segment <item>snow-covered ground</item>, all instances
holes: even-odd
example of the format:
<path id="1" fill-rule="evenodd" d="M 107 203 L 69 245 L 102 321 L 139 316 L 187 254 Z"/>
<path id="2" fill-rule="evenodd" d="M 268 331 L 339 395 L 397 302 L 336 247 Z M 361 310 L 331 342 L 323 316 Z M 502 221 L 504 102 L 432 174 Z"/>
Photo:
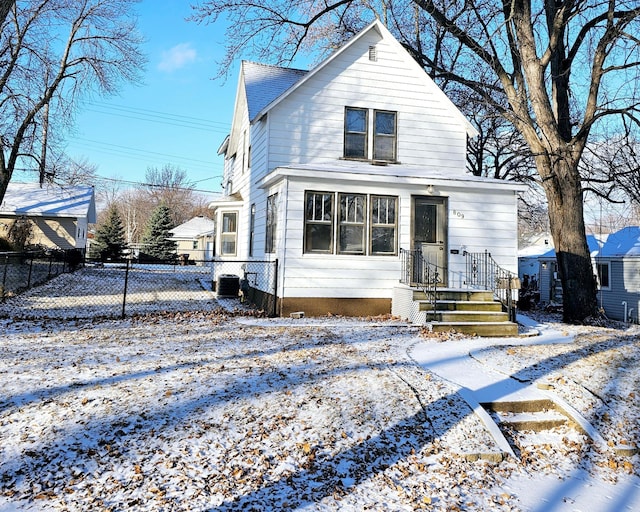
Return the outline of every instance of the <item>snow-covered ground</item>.
<path id="1" fill-rule="evenodd" d="M 472 354 L 479 361 L 521 378 L 545 382 L 589 419 L 608 443 L 601 447 L 571 429 L 514 437 L 517 457 L 495 462 L 490 455 L 500 452 L 494 439 L 458 393 L 456 386 L 419 366 L 409 355 L 418 344 L 435 351 L 451 343 L 466 343 L 462 337 L 430 337 L 420 329 L 392 319 L 350 319 L 340 318 L 262 319 L 236 308 L 237 301 L 223 300 L 202 312 L 176 312 L 116 320 L 49 320 L 45 322 L 0 320 L 0 510 L 222 511 L 227 510 L 462 510 L 601 511 L 638 510 L 640 499 L 640 455 L 619 455 L 639 443 L 640 344 L 638 327 L 572 328 L 573 342 L 546 345 L 486 346 Z"/>

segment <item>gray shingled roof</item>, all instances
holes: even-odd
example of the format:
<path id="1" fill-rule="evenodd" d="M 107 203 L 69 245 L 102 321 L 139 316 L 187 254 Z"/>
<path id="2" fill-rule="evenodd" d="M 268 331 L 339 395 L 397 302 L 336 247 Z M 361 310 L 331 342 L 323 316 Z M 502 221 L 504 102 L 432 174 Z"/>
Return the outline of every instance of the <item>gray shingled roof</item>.
<path id="1" fill-rule="evenodd" d="M 304 70 L 261 64 L 248 61 L 243 61 L 243 70 L 249 117 L 252 122 L 258 114 L 269 104 L 290 88 L 308 72 Z"/>

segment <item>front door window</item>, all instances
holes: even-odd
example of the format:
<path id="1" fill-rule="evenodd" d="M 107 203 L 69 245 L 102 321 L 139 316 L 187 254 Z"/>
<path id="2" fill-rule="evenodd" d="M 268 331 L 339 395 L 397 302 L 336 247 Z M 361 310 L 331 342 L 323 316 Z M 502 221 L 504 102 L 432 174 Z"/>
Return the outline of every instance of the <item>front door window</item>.
<path id="1" fill-rule="evenodd" d="M 420 252 L 427 263 L 432 266 L 436 266 L 440 284 L 446 284 L 447 274 L 446 227 L 446 199 L 434 197 L 415 197 L 413 203 L 413 215 L 412 244 L 414 249 Z"/>

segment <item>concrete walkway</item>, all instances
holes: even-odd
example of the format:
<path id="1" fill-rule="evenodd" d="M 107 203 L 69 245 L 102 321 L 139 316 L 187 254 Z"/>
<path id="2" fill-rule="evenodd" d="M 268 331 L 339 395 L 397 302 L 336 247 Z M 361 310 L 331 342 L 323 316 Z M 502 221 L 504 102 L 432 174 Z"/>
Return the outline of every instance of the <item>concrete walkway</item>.
<path id="1" fill-rule="evenodd" d="M 507 454 L 514 455 L 511 447 L 494 421 L 481 404 L 522 403 L 525 410 L 527 403 L 551 401 L 576 423 L 597 443 L 606 446 L 605 442 L 598 433 L 578 411 L 555 394 L 539 388 L 531 382 L 523 382 L 475 359 L 473 353 L 490 347 L 501 346 L 564 343 L 572 343 L 574 336 L 562 333 L 539 324 L 527 317 L 518 314 L 518 322 L 527 328 L 525 335 L 512 338 L 476 338 L 447 342 L 425 341 L 414 346 L 409 355 L 420 365 L 459 388 L 458 392 L 485 424 L 502 451 Z"/>
<path id="2" fill-rule="evenodd" d="M 503 453 L 513 454 L 511 447 L 491 417 L 480 404 L 490 402 L 511 402 L 544 399 L 550 399 L 563 408 L 597 444 L 607 451 L 606 442 L 581 415 L 552 392 L 539 389 L 532 383 L 521 382 L 473 358 L 473 352 L 494 346 L 571 343 L 574 337 L 540 325 L 528 318 L 518 315 L 518 322 L 528 327 L 530 336 L 523 336 L 516 338 L 476 338 L 447 342 L 426 341 L 415 345 L 409 355 L 422 366 L 458 387 L 458 391 L 489 429 Z M 640 511 L 640 479 L 635 475 L 621 475 L 617 482 L 605 481 L 583 469 L 578 469 L 561 479 L 554 475 L 525 474 L 511 478 L 503 484 L 503 492 L 519 497 L 521 509 L 530 512 L 605 512 Z"/>
<path id="3" fill-rule="evenodd" d="M 528 383 L 520 382 L 510 376 L 480 362 L 472 357 L 473 352 L 496 346 L 528 345 L 535 344 L 572 343 L 573 337 L 548 328 L 522 315 L 518 315 L 518 322 L 528 328 L 526 335 L 512 338 L 472 338 L 444 343 L 426 341 L 413 347 L 410 356 L 417 362 L 442 378 L 470 391 L 478 402 L 483 403 L 501 401 L 529 400 L 540 395 L 539 390 Z"/>

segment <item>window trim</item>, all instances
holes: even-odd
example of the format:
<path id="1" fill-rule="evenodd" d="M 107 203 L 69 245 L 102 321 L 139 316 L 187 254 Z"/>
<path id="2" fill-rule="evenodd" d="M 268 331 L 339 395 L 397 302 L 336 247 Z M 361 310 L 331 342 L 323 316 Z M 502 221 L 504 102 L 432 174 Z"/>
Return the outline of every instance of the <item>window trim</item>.
<path id="1" fill-rule="evenodd" d="M 373 137 L 372 158 L 374 161 L 393 162 L 397 162 L 397 112 L 388 110 L 373 110 L 373 130 L 372 128 Z M 376 129 L 377 125 L 377 118 L 378 114 L 393 114 L 394 120 L 393 135 L 383 134 L 379 134 Z M 377 141 L 380 139 L 392 139 L 392 158 L 382 158 L 376 157 L 376 153 Z"/>
<path id="2" fill-rule="evenodd" d="M 337 192 L 337 207 L 338 211 L 337 220 L 337 239 L 336 250 L 337 254 L 363 255 L 367 255 L 367 241 L 366 237 L 367 233 L 367 209 L 368 199 L 367 194 L 357 193 L 347 193 Z M 341 250 L 341 228 L 351 226 L 360 227 L 362 231 L 361 240 L 361 250 L 357 251 Z M 362 221 L 358 222 L 357 220 L 342 220 L 342 198 L 363 198 L 362 213 Z"/>
<path id="3" fill-rule="evenodd" d="M 226 211 L 221 213 L 220 238 L 220 256 L 236 256 L 238 248 L 238 225 L 239 211 Z M 225 225 L 224 219 L 226 215 L 231 215 L 235 216 L 235 231 L 224 231 Z M 225 245 L 226 239 L 232 239 L 234 244 L 234 252 L 225 252 Z"/>
<path id="4" fill-rule="evenodd" d="M 390 195 L 349 192 L 305 190 L 303 218 L 304 225 L 303 230 L 303 254 L 327 254 L 341 256 L 390 257 L 398 256 L 398 247 L 399 235 L 398 231 L 399 203 L 399 196 Z M 342 198 L 347 196 L 356 196 L 364 198 L 364 222 L 355 224 L 341 221 L 341 204 Z M 346 225 L 363 225 L 363 252 L 345 251 L 340 249 L 340 228 Z M 330 210 L 331 217 L 329 221 L 308 219 L 307 210 L 308 198 L 310 194 L 329 196 L 332 204 Z M 330 225 L 330 241 L 328 250 L 309 250 L 309 227 L 313 225 Z M 375 198 L 383 198 L 392 200 L 394 207 L 394 218 L 392 223 L 373 223 L 373 207 Z M 388 252 L 373 251 L 373 230 L 378 227 L 393 229 L 393 250 Z"/>
<path id="5" fill-rule="evenodd" d="M 265 254 L 270 254 L 275 253 L 275 246 L 277 226 L 277 218 L 278 212 L 277 203 L 278 193 L 275 193 L 267 197 L 266 207 L 265 228 Z"/>
<path id="6" fill-rule="evenodd" d="M 596 261 L 596 276 L 598 285 L 598 289 L 603 290 L 611 290 L 611 261 Z M 600 269 L 605 266 L 607 269 L 606 278 L 607 276 L 607 283 L 603 286 L 601 282 L 602 274 Z"/>
<path id="7" fill-rule="evenodd" d="M 358 107 L 354 107 L 346 106 L 344 113 L 343 147 L 343 158 L 351 160 L 367 160 L 369 152 L 369 109 Z M 362 111 L 365 115 L 364 124 L 365 122 L 365 132 L 360 132 L 348 131 L 347 123 L 348 119 L 348 111 Z M 361 156 L 347 156 L 347 140 L 349 135 L 359 135 L 364 136 L 364 154 Z"/>
<path id="8" fill-rule="evenodd" d="M 369 241 L 368 254 L 374 256 L 396 256 L 398 253 L 398 197 L 396 196 L 376 194 L 371 194 L 369 197 Z M 373 215 L 374 201 L 375 198 L 386 199 L 391 199 L 394 203 L 394 223 L 374 223 Z M 393 250 L 388 252 L 374 251 L 373 246 L 374 239 L 373 236 L 373 231 L 375 227 L 380 227 L 389 229 L 393 228 Z"/>
<path id="9" fill-rule="evenodd" d="M 304 230 L 303 234 L 304 238 L 303 243 L 303 253 L 310 254 L 334 254 L 335 242 L 335 222 L 335 192 L 320 191 L 310 190 L 306 190 L 304 196 L 304 209 L 303 213 L 304 221 Z M 309 194 L 322 195 L 324 201 L 324 196 L 328 196 L 331 198 L 330 213 L 331 220 L 327 221 L 315 219 L 309 220 L 307 214 L 307 203 Z M 328 250 L 315 250 L 308 248 L 308 236 L 307 234 L 309 227 L 314 225 L 330 225 L 330 229 L 331 237 Z"/>

